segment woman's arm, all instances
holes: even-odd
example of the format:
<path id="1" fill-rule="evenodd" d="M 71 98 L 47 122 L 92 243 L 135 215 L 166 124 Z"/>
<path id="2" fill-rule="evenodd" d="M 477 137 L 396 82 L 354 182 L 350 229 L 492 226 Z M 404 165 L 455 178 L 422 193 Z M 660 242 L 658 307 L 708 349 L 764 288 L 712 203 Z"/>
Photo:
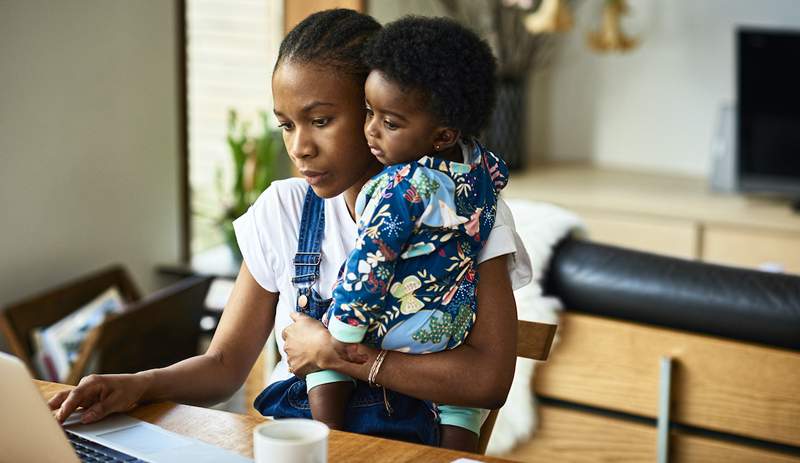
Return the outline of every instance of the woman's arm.
<path id="1" fill-rule="evenodd" d="M 375 381 L 387 388 L 410 396 L 447 404 L 487 408 L 499 408 L 504 403 L 511 385 L 515 366 L 517 326 L 516 308 L 506 263 L 505 255 L 481 263 L 478 268 L 480 278 L 477 291 L 478 307 L 476 322 L 465 343 L 457 348 L 437 353 L 418 355 L 389 352 L 384 361 Z M 330 346 L 331 337 L 317 321 L 304 318 L 284 330 L 285 348 L 291 364 L 299 374 L 316 367 L 335 370 L 365 381 L 378 351 L 363 345 L 358 345 L 358 352 L 366 362 L 360 364 L 348 362 L 340 358 Z"/>
<path id="2" fill-rule="evenodd" d="M 229 397 L 243 384 L 263 347 L 269 334 L 273 328 L 278 297 L 277 293 L 268 292 L 259 285 L 250 273 L 245 263 L 242 264 L 231 295 L 209 347 L 205 353 L 182 361 L 165 368 L 142 372 L 151 376 L 150 383 L 145 395 L 145 400 L 168 400 L 183 403 L 202 405 L 214 404 Z"/>
<path id="3" fill-rule="evenodd" d="M 239 388 L 246 378 L 273 327 L 278 294 L 265 291 L 255 280 L 243 263 L 232 292 L 210 346 L 205 354 L 192 357 L 164 368 L 150 370 L 128 375 L 91 375 L 83 378 L 75 389 L 58 394 L 49 401 L 50 409 L 59 409 L 55 416 L 62 422 L 78 407 L 88 408 L 84 422 L 95 421 L 113 412 L 127 411 L 142 402 L 166 400 L 190 404 L 203 405 L 216 403 L 230 396 Z"/>

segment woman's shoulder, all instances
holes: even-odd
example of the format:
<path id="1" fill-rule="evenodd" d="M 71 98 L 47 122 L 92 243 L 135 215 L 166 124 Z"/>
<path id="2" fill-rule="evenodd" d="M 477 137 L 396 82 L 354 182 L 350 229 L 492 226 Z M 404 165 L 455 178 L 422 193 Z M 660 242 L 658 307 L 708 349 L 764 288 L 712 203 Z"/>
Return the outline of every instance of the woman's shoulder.
<path id="1" fill-rule="evenodd" d="M 307 182 L 300 178 L 289 178 L 273 181 L 270 185 L 257 199 L 252 206 L 258 211 L 279 209 L 284 210 L 292 210 L 302 206 L 308 186 Z"/>
<path id="2" fill-rule="evenodd" d="M 262 287 L 271 292 L 280 292 L 280 279 L 286 272 L 286 262 L 296 246 L 297 227 L 303 202 L 304 188 L 302 179 L 288 179 L 275 181 L 259 196 L 246 213 L 234 221 L 234 227 L 238 244 L 250 272 Z"/>
<path id="3" fill-rule="evenodd" d="M 286 179 L 278 180 L 273 181 L 261 196 L 268 200 L 287 198 L 304 198 L 309 184 L 303 179 L 295 177 L 291 177 Z"/>
<path id="4" fill-rule="evenodd" d="M 261 194 L 252 206 L 252 210 L 257 216 L 270 219 L 270 222 L 282 221 L 295 227 L 299 224 L 309 185 L 304 179 L 295 177 L 273 181 L 269 187 Z M 330 212 L 335 215 L 341 215 L 343 208 L 348 220 L 350 215 L 346 211 L 346 206 L 342 207 L 339 203 L 343 201 L 343 197 L 341 195 L 325 199 L 326 209 L 330 208 Z"/>

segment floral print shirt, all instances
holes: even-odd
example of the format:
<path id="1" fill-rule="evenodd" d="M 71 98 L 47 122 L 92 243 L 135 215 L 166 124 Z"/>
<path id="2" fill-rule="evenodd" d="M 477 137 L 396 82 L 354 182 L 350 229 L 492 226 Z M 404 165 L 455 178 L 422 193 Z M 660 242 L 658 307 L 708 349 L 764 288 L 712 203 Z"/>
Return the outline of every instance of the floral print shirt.
<path id="1" fill-rule="evenodd" d="M 389 166 L 365 184 L 357 198 L 358 236 L 355 248 L 343 266 L 339 281 L 333 293 L 333 302 L 326 317 L 331 334 L 342 342 L 365 342 L 387 349 L 415 353 L 435 352 L 456 347 L 465 340 L 475 320 L 477 278 L 477 256 L 494 225 L 498 192 L 507 184 L 508 170 L 504 162 L 475 141 L 461 144 L 467 163 L 451 161 L 427 156 L 416 161 Z"/>

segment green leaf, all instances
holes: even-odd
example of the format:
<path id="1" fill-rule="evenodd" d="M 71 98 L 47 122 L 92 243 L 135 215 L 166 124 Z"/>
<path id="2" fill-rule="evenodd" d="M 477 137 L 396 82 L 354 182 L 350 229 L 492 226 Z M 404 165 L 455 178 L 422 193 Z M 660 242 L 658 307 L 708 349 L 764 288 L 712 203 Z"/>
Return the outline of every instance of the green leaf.
<path id="1" fill-rule="evenodd" d="M 222 225 L 244 213 L 247 209 L 270 184 L 276 177 L 276 160 L 285 152 L 280 131 L 271 130 L 268 115 L 265 111 L 259 111 L 258 120 L 261 126 L 259 136 L 250 136 L 250 122 L 240 120 L 236 111 L 232 108 L 228 113 L 228 123 L 226 139 L 231 155 L 233 163 L 233 190 L 223 196 L 229 196 L 231 200 L 220 219 Z M 254 166 L 252 184 L 246 188 L 245 169 L 251 162 Z M 218 190 L 223 193 L 222 171 L 218 169 L 216 182 Z"/>

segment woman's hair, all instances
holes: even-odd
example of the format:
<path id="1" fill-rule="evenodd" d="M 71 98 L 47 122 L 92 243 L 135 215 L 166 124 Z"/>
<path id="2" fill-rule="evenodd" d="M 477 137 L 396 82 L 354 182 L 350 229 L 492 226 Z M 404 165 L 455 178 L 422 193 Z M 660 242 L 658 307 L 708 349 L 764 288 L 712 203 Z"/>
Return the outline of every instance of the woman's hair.
<path id="1" fill-rule="evenodd" d="M 387 25 L 371 39 L 365 48 L 364 55 L 365 62 L 371 69 L 380 71 L 387 79 L 408 90 L 419 90 L 428 101 L 428 109 L 445 125 L 458 129 L 466 136 L 476 136 L 487 124 L 494 105 L 496 61 L 488 44 L 471 31 L 451 19 L 408 16 Z"/>
<path id="2" fill-rule="evenodd" d="M 339 71 L 356 76 L 363 84 L 369 72 L 369 68 L 364 64 L 362 55 L 365 44 L 382 26 L 372 17 L 347 9 L 331 9 L 315 13 L 307 17 L 291 30 L 281 43 L 275 69 L 284 61 L 293 61 L 303 63 L 311 63 L 334 68 Z"/>

